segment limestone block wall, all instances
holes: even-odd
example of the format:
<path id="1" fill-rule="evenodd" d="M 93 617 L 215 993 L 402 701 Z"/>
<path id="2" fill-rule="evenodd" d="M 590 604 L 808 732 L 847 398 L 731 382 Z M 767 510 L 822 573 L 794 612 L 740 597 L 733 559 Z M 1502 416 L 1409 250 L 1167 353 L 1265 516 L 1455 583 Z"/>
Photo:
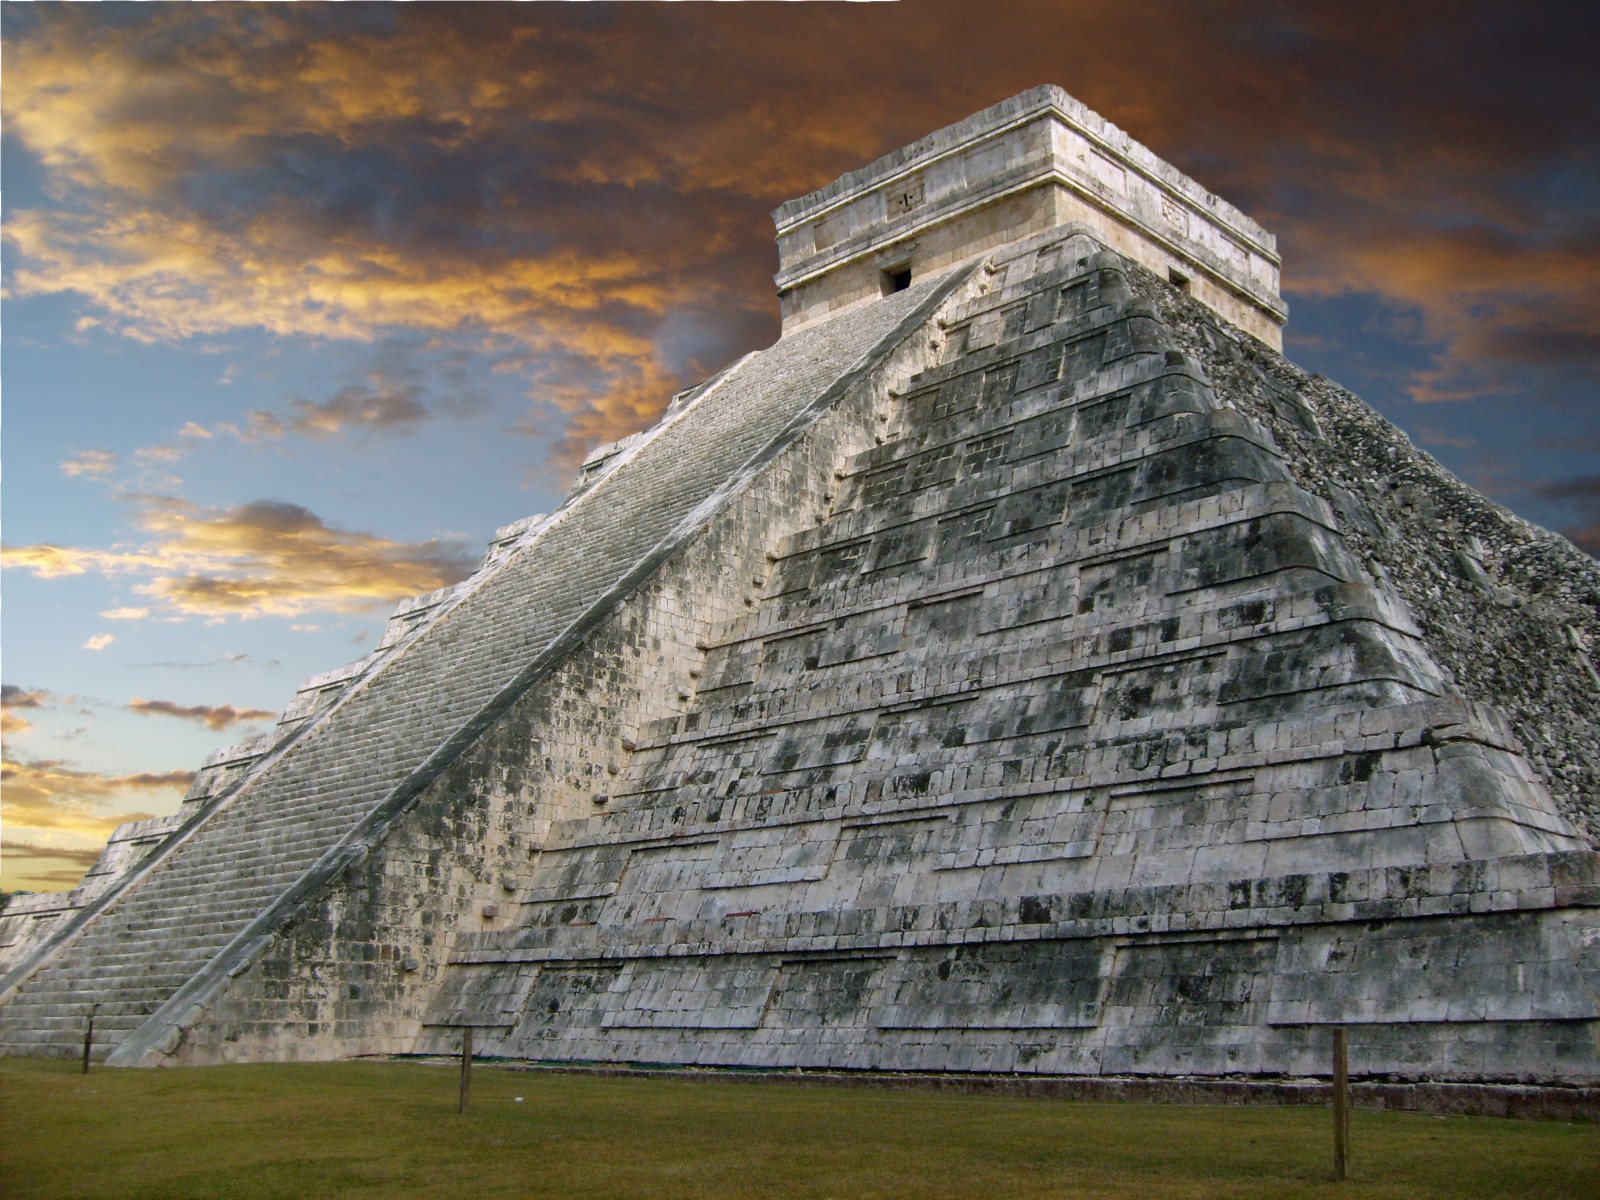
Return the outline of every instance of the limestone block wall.
<path id="1" fill-rule="evenodd" d="M 471 580 L 341 690 L 338 698 L 286 731 L 238 780 L 212 795 L 114 892 L 75 914 L 42 951 L 11 970 L 0 994 L 0 1044 L 7 1052 L 68 1053 L 90 1004 L 98 1003 L 108 1045 L 142 1030 L 134 1057 L 175 1049 L 214 993 L 326 881 L 368 854 L 375 838 L 537 678 L 576 646 L 575 639 L 648 577 L 666 553 L 721 506 L 743 469 L 830 389 L 844 389 L 884 339 L 897 345 L 952 282 L 930 281 L 926 286 L 734 365 L 629 452 L 616 457 L 600 479 L 539 527 L 522 548 Z"/>
<path id="2" fill-rule="evenodd" d="M 321 1059 L 409 1050 L 458 932 L 505 927 L 554 815 L 591 811 L 629 755 L 630 729 L 670 711 L 698 668 L 719 581 L 714 577 L 699 580 L 704 615 L 687 613 L 666 581 L 633 597 L 541 686 L 531 691 L 477 745 L 424 793 L 366 860 L 326 888 L 259 953 L 187 1034 L 173 1061 L 188 1064 L 228 1060 Z M 710 565 L 723 573 L 749 565 L 727 560 Z"/>

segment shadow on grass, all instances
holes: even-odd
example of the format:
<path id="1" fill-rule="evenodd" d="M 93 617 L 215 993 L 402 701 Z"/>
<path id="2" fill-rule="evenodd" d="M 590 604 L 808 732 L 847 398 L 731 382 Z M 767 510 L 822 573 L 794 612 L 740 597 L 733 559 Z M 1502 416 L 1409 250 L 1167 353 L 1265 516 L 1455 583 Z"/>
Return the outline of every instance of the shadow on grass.
<path id="1" fill-rule="evenodd" d="M 410 1197 L 468 1200 L 514 1198 L 834 1198 L 1186 1198 L 1209 1197 L 1580 1198 L 1600 1198 L 1600 1133 L 1594 1126 L 1357 1112 L 1354 1117 L 1352 1180 L 1341 1185 L 1330 1180 L 1331 1123 L 1323 1109 L 1156 1106 L 633 1078 L 605 1078 L 481 1069 L 474 1073 L 472 1113 L 458 1115 L 452 1068 L 399 1063 L 256 1065 L 161 1071 L 99 1070 L 85 1077 L 61 1061 L 0 1060 L 0 1193 L 13 1200 Z"/>

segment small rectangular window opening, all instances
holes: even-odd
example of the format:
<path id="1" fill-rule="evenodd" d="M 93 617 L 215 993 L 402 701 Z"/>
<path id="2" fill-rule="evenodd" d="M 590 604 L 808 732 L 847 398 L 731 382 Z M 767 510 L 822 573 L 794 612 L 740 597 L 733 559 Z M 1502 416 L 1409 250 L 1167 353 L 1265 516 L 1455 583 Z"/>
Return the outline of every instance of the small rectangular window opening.
<path id="1" fill-rule="evenodd" d="M 1169 267 L 1168 276 L 1170 284 L 1186 294 L 1190 292 L 1190 276 L 1176 267 Z"/>
<path id="2" fill-rule="evenodd" d="M 886 296 L 898 292 L 906 290 L 911 286 L 912 274 L 909 263 L 900 266 L 884 269 L 881 274 L 882 282 L 882 294 Z"/>

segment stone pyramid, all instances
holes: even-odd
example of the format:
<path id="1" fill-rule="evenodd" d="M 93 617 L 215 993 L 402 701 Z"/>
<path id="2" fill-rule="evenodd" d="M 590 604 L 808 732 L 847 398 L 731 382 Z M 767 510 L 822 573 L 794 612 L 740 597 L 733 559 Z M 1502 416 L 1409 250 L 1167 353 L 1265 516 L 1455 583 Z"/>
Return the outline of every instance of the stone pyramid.
<path id="1" fill-rule="evenodd" d="M 452 1051 L 472 1025 L 480 1052 L 528 1060 L 1227 1080 L 1323 1073 L 1329 1025 L 1350 1027 L 1354 1071 L 1371 1078 L 1487 1085 L 1600 1086 L 1600 681 L 1587 648 L 1600 633 L 1600 565 L 1467 489 L 1354 397 L 1282 359 L 1275 242 L 1268 233 L 1053 87 L 987 109 L 778 210 L 784 337 L 675 398 L 657 427 L 592 454 L 557 513 L 507 526 L 465 583 L 401 605 L 373 656 L 307 683 L 272 736 L 211 760 L 170 828 L 133 830 L 91 888 L 48 911 L 13 912 L 0 1030 L 5 1053 L 68 1053 L 93 1003 L 112 1063 L 135 1065 Z"/>

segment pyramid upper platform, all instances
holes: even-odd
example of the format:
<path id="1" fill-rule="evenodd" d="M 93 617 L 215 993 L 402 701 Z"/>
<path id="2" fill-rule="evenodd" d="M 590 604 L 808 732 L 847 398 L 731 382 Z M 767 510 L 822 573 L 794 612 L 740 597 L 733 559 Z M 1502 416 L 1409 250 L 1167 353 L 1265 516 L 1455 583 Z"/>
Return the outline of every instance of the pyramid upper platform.
<path id="1" fill-rule="evenodd" d="M 881 295 L 904 283 L 1029 235 L 1080 222 L 1099 234 L 1104 243 L 1174 282 L 1236 326 L 1280 351 L 1287 309 L 1279 296 L 1279 261 L 1275 237 L 1231 204 L 1208 191 L 1056 86 L 1029 90 L 913 143 L 774 211 L 780 255 L 779 286 L 784 334 Z"/>

